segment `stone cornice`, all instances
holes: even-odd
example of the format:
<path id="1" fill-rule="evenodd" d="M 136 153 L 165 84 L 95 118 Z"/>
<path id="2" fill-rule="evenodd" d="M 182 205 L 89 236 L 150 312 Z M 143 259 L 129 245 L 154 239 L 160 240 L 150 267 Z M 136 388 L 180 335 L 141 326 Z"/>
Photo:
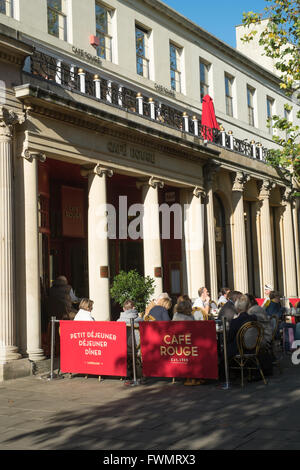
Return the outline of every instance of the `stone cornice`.
<path id="1" fill-rule="evenodd" d="M 21 68 L 23 66 L 25 58 L 33 53 L 33 48 L 30 46 L 20 41 L 14 37 L 12 37 L 12 32 L 8 35 L 4 34 L 0 32 L 0 60 L 9 63 L 14 64 Z M 10 31 L 10 28 L 7 29 Z"/>
<path id="2" fill-rule="evenodd" d="M 136 121 L 132 122 L 125 118 L 111 114 L 104 110 L 98 107 L 96 108 L 68 98 L 64 98 L 56 95 L 51 91 L 38 88 L 31 85 L 20 86 L 15 88 L 17 97 L 24 102 L 26 112 L 32 114 L 36 114 L 71 124 L 97 132 L 98 134 L 107 135 L 128 142 L 151 148 L 159 152 L 196 162 L 203 163 L 203 159 L 219 156 L 220 151 L 205 147 L 200 144 L 188 141 L 174 136 L 163 131 L 158 131 L 149 125 L 139 124 Z M 178 148 L 178 145 L 184 146 L 186 148 Z M 142 135 L 137 131 L 143 131 Z M 168 142 L 162 143 L 163 139 Z"/>

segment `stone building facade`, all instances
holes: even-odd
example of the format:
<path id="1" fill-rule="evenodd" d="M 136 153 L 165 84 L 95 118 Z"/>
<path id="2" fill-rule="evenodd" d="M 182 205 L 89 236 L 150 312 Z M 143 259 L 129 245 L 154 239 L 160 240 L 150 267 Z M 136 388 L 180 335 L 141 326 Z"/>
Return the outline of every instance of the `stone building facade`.
<path id="1" fill-rule="evenodd" d="M 21 357 L 34 362 L 43 360 L 44 301 L 52 281 L 60 274 L 66 275 L 78 295 L 91 297 L 95 303 L 94 313 L 97 320 L 114 319 L 117 313 L 109 295 L 110 282 L 120 270 L 134 269 L 155 279 L 155 295 L 167 290 L 173 297 L 186 292 L 194 299 L 200 286 L 207 286 L 213 299 L 217 299 L 219 289 L 225 285 L 262 298 L 265 283 L 270 283 L 287 298 L 300 297 L 299 198 L 293 197 L 298 185 L 288 173 L 268 166 L 265 160 L 267 150 L 275 145 L 266 121 L 271 105 L 273 114 L 282 112 L 287 101 L 295 107 L 291 118 L 296 123 L 296 104 L 282 94 L 276 75 L 208 33 L 158 0 L 130 1 L 60 0 L 0 0 L 0 201 L 1 209 L 0 336 L 1 368 L 17 363 Z M 205 93 L 213 98 L 217 119 L 222 128 L 212 133 L 201 125 L 202 98 Z M 169 236 L 163 237 L 162 226 L 174 208 L 182 208 L 179 215 L 180 237 L 172 226 Z M 108 205 L 115 209 L 115 226 L 110 237 L 100 236 L 107 214 L 98 210 Z M 129 228 L 136 216 L 135 205 L 143 205 L 143 214 L 140 221 L 144 236 L 130 236 Z"/>

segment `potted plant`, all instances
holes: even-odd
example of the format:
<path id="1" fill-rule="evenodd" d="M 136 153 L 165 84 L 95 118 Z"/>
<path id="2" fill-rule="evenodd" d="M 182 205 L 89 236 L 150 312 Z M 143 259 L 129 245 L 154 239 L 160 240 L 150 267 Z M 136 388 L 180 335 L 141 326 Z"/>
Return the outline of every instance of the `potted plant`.
<path id="1" fill-rule="evenodd" d="M 128 272 L 122 271 L 114 278 L 110 292 L 111 296 L 115 302 L 119 303 L 121 307 L 126 300 L 131 300 L 135 303 L 135 307 L 138 312 L 141 313 L 145 311 L 145 308 L 154 292 L 153 284 L 156 281 L 149 276 L 145 277 L 141 275 L 135 270 L 132 270 Z"/>

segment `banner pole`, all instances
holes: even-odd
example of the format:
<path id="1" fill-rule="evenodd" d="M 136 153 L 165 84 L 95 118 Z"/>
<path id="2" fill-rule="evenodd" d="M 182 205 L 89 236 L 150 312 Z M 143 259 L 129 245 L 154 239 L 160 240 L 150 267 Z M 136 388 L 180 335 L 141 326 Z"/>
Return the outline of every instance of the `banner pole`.
<path id="1" fill-rule="evenodd" d="M 224 315 L 222 319 L 223 331 L 223 339 L 224 355 L 225 373 L 226 381 L 224 385 L 223 383 L 222 389 L 227 390 L 231 388 L 230 386 L 229 377 L 228 357 L 227 352 L 227 336 L 226 323 L 226 319 Z"/>
<path id="2" fill-rule="evenodd" d="M 134 324 L 134 319 L 132 318 L 130 319 L 131 325 L 131 333 L 132 351 L 132 355 L 133 373 L 133 385 L 138 385 L 137 381 L 136 372 L 135 352 L 135 343 Z"/>
<path id="3" fill-rule="evenodd" d="M 51 316 L 51 361 L 50 376 L 50 380 L 53 380 L 54 376 L 54 358 L 55 340 L 55 327 L 56 317 Z"/>

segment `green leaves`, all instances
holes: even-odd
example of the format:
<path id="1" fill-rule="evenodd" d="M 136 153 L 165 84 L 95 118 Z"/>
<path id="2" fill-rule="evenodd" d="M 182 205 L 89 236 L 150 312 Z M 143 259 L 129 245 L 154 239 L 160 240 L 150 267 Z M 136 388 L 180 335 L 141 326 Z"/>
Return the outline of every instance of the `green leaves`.
<path id="1" fill-rule="evenodd" d="M 153 286 L 155 281 L 149 276 L 145 277 L 140 275 L 136 270 L 132 270 L 128 272 L 122 271 L 114 278 L 112 286 L 110 290 L 111 297 L 118 303 L 122 306 L 126 300 L 131 300 L 135 303 L 136 309 L 140 312 L 144 311 L 146 306 L 154 292 L 154 288 Z"/>
<path id="2" fill-rule="evenodd" d="M 287 96 L 292 96 L 299 104 L 300 96 L 300 6 L 299 0 L 266 0 L 267 4 L 263 13 L 256 13 L 251 11 L 243 14 L 243 22 L 244 26 L 251 28 L 250 32 L 244 35 L 241 41 L 250 42 L 258 32 L 253 27 L 253 25 L 260 25 L 262 19 L 268 19 L 265 26 L 260 35 L 259 39 L 259 43 L 264 49 L 264 55 L 274 59 L 275 67 L 280 73 L 281 82 L 280 87 Z M 300 152 L 299 135 L 299 127 L 294 125 L 285 118 L 278 116 L 272 116 L 272 124 L 273 128 L 278 129 L 280 135 L 274 135 L 273 139 L 281 148 L 277 150 L 270 150 L 268 159 L 269 163 L 276 167 L 280 166 L 288 169 L 293 176 L 300 180 L 300 165 L 299 158 Z M 285 111 L 291 112 L 293 108 L 289 105 L 285 105 Z M 299 111 L 297 114 L 299 118 Z"/>

